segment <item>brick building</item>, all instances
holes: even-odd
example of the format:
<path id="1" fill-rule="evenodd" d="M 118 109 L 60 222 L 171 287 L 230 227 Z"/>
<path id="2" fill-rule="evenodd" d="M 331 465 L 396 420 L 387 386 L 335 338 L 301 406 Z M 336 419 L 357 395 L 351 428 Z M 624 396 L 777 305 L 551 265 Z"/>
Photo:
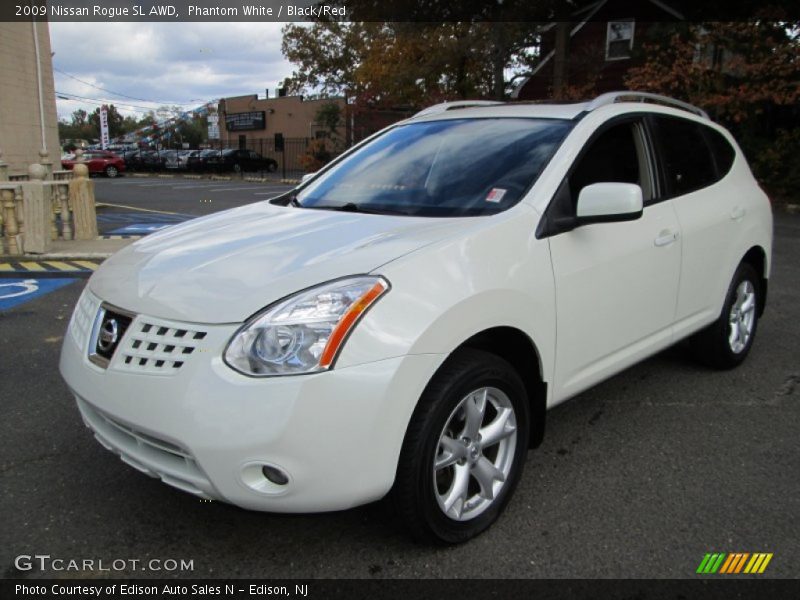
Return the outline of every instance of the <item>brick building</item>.
<path id="1" fill-rule="evenodd" d="M 564 76 L 566 85 L 578 89 L 584 88 L 598 94 L 610 91 L 626 89 L 624 79 L 629 69 L 642 63 L 637 52 L 647 40 L 650 30 L 654 27 L 683 20 L 683 15 L 670 4 L 669 0 L 601 0 L 583 7 L 573 14 L 574 20 L 565 24 L 551 23 L 541 29 L 541 59 L 537 66 L 517 87 L 512 94 L 512 98 L 520 100 L 536 100 L 553 98 L 556 75 L 556 45 L 559 26 L 565 26 L 567 30 Z"/>
<path id="2" fill-rule="evenodd" d="M 326 136 L 327 128 L 316 121 L 318 112 L 325 105 L 334 104 L 340 108 L 340 123 L 336 134 L 340 141 L 349 144 L 350 140 L 349 123 L 347 116 L 347 105 L 343 97 L 338 97 L 313 100 L 306 100 L 301 96 L 281 96 L 273 98 L 260 98 L 255 94 L 220 99 L 218 107 L 220 141 L 222 146 L 256 149 L 260 147 L 271 148 L 276 134 L 280 134 L 286 139 L 306 139 Z"/>
<path id="3" fill-rule="evenodd" d="M 29 164 L 40 161 L 39 151 L 44 147 L 48 152 L 50 161 L 58 166 L 60 154 L 49 29 L 47 22 L 22 23 L 0 22 L 0 74 L 2 81 L 0 88 L 0 149 L 3 153 L 2 160 L 9 164 L 10 173 L 25 173 Z"/>

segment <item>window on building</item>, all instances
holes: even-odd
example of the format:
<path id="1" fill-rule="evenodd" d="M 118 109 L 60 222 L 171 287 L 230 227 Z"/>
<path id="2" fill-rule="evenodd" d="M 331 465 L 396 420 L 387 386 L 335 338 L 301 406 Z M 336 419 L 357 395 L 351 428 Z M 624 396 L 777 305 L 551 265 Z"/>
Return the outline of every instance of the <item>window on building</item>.
<path id="1" fill-rule="evenodd" d="M 606 60 L 614 60 L 630 58 L 632 54 L 635 24 L 633 20 L 626 20 L 624 21 L 614 21 L 608 22 L 607 29 L 606 52 Z"/>

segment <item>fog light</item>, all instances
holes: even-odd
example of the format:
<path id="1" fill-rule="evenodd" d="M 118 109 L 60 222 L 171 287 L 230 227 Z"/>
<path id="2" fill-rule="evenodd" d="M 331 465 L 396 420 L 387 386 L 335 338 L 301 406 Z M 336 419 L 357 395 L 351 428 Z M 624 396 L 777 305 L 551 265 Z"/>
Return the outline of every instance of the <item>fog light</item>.
<path id="1" fill-rule="evenodd" d="M 282 486 L 287 484 L 289 480 L 287 475 L 278 469 L 274 467 L 265 464 L 262 468 L 262 472 L 265 478 L 274 484 Z"/>
<path id="2" fill-rule="evenodd" d="M 288 493 L 292 487 L 292 478 L 289 472 L 278 466 L 260 461 L 256 461 L 243 464 L 241 472 L 241 479 L 242 483 L 252 490 L 260 494 L 271 495 L 282 495 Z"/>

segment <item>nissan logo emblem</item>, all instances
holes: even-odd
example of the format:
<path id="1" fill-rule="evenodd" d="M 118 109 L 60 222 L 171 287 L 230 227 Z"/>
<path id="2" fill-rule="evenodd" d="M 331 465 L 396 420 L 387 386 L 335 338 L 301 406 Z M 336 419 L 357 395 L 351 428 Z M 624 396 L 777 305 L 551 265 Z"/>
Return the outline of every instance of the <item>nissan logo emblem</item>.
<path id="1" fill-rule="evenodd" d="M 110 318 L 103 322 L 98 338 L 97 345 L 98 349 L 106 352 L 112 349 L 118 341 L 119 327 L 116 319 Z"/>

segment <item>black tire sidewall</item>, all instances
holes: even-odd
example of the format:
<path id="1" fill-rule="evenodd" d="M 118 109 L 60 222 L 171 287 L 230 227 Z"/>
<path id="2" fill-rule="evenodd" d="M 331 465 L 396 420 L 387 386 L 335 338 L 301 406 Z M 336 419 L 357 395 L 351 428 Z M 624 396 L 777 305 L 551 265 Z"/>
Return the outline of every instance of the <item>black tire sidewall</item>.
<path id="1" fill-rule="evenodd" d="M 105 170 L 105 172 L 106 176 L 110 178 L 114 178 L 118 176 L 119 172 L 118 168 L 117 168 L 113 166 L 107 166 Z"/>
<path id="2" fill-rule="evenodd" d="M 512 367 L 502 360 L 490 354 L 480 353 L 486 356 L 479 362 L 472 360 L 473 367 L 461 369 L 450 381 L 438 382 L 431 389 L 431 396 L 423 400 L 435 403 L 422 425 L 423 431 L 414 455 L 418 457 L 415 478 L 417 508 L 424 524 L 438 542 L 450 544 L 464 542 L 488 528 L 498 517 L 511 497 L 521 474 L 527 452 L 529 412 L 527 397 L 524 385 Z M 517 437 L 514 460 L 505 484 L 492 505 L 476 518 L 462 522 L 451 519 L 442 512 L 436 499 L 432 467 L 437 449 L 439 436 L 453 410 L 466 395 L 482 387 L 495 387 L 507 394 L 514 408 L 517 422 Z"/>

